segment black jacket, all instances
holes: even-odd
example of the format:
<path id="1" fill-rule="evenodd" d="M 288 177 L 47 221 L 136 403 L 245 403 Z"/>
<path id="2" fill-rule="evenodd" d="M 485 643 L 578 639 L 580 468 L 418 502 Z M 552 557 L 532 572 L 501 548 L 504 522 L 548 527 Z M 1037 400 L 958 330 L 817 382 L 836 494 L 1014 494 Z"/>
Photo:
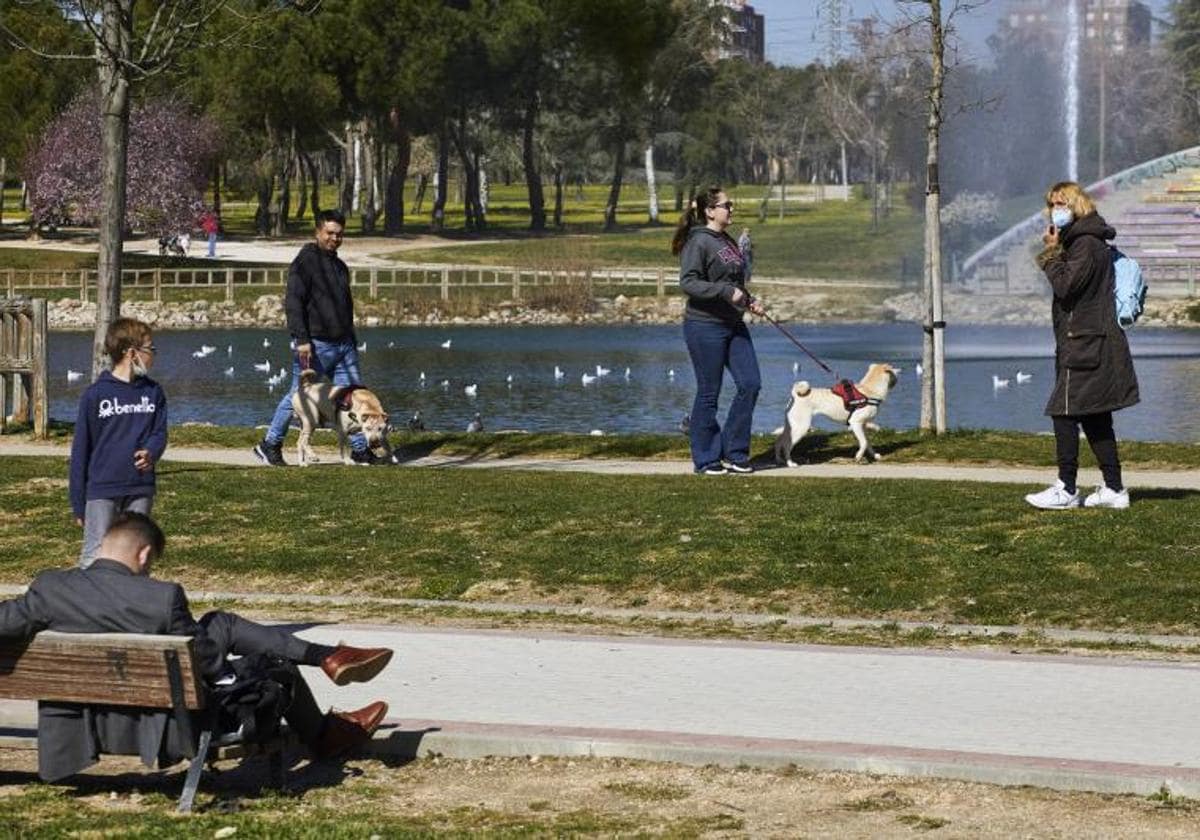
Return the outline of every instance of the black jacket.
<path id="1" fill-rule="evenodd" d="M 684 319 L 715 321 L 727 323 L 741 322 L 744 308 L 751 298 L 747 291 L 740 308 L 731 302 L 734 291 L 740 288 L 745 292 L 746 276 L 743 256 L 735 241 L 725 233 L 718 233 L 705 226 L 695 226 L 691 230 L 680 254 L 681 265 L 680 284 L 688 299 Z"/>
<path id="2" fill-rule="evenodd" d="M 39 575 L 22 596 L 0 603 L 0 639 L 27 639 L 44 629 L 65 632 L 119 632 L 192 636 L 197 668 L 210 680 L 222 671 L 226 654 L 193 618 L 181 585 L 135 574 L 122 564 L 106 559 L 98 559 L 86 569 L 54 570 Z M 165 710 L 44 703 L 39 703 L 38 740 L 39 776 L 50 782 L 76 773 L 98 761 L 98 753 L 139 754 L 146 765 L 174 763 L 185 751 L 177 729 Z"/>
<path id="3" fill-rule="evenodd" d="M 1044 412 L 1051 416 L 1079 416 L 1113 411 L 1139 403 L 1138 385 L 1126 336 L 1117 323 L 1112 257 L 1108 242 L 1117 235 L 1097 212 L 1076 220 L 1063 230 L 1059 247 L 1045 249 L 1036 259 L 1049 280 L 1053 293 L 1052 318 L 1056 344 L 1056 380 Z"/>
<path id="4" fill-rule="evenodd" d="M 349 341 L 356 342 L 349 271 L 344 262 L 333 253 L 325 252 L 315 243 L 307 243 L 290 265 L 284 304 L 289 332 L 297 344 L 309 344 L 313 338 L 332 342 Z"/>

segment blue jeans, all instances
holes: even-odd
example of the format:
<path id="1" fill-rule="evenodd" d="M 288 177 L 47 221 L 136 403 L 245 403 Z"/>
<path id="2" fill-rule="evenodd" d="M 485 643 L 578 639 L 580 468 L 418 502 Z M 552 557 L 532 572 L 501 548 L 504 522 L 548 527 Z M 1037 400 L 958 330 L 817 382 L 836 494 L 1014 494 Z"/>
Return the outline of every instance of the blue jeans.
<path id="1" fill-rule="evenodd" d="M 208 243 L 207 257 L 211 258 L 215 257 L 215 247 L 217 239 L 217 234 L 214 232 L 207 235 L 207 245 Z"/>
<path id="2" fill-rule="evenodd" d="M 693 366 L 697 387 L 690 420 L 690 445 L 694 466 L 698 470 L 722 460 L 743 465 L 750 459 L 750 439 L 753 413 L 761 385 L 761 378 L 755 351 L 747 326 L 741 321 L 734 324 L 686 319 L 683 328 L 685 340 Z M 737 392 L 730 406 L 723 430 L 717 422 L 717 408 L 725 367 L 731 373 Z"/>
<path id="3" fill-rule="evenodd" d="M 361 384 L 358 362 L 357 348 L 353 341 L 329 342 L 312 338 L 311 368 L 319 373 L 326 376 L 337 386 Z M 293 376 L 290 389 L 279 402 L 270 425 L 264 436 L 265 441 L 272 445 L 280 445 L 285 438 L 292 418 L 292 395 L 298 390 L 301 371 L 299 356 L 295 352 L 295 343 L 293 340 Z M 368 448 L 365 437 L 360 433 L 350 437 L 351 448 L 355 451 L 364 451 Z"/>

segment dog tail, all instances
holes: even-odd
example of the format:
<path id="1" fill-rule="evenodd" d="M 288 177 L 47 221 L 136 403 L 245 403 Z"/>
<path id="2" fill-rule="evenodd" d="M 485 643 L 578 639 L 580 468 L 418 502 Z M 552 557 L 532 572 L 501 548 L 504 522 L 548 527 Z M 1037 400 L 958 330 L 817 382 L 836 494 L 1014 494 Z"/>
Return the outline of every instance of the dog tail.
<path id="1" fill-rule="evenodd" d="M 812 391 L 811 387 L 807 381 L 798 381 L 793 386 L 792 392 L 795 397 L 805 397 Z"/>
<path id="2" fill-rule="evenodd" d="M 302 371 L 300 375 L 300 383 L 302 387 L 309 385 L 320 379 L 320 375 L 316 370 L 309 368 Z"/>

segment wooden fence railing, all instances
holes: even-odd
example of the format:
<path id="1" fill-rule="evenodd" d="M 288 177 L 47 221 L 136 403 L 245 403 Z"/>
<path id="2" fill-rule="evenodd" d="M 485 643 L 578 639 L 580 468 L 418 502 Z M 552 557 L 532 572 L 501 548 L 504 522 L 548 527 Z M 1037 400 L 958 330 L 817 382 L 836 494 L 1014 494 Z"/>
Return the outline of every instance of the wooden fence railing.
<path id="1" fill-rule="evenodd" d="M 677 286 L 677 268 L 596 268 L 584 271 L 490 266 L 433 264 L 404 264 L 391 267 L 351 268 L 351 285 L 373 299 L 383 292 L 405 289 L 433 292 L 446 301 L 454 291 L 503 290 L 516 301 L 538 289 L 582 283 L 592 290 L 626 290 L 662 296 Z M 264 267 L 176 268 L 125 269 L 122 273 L 122 289 L 148 291 L 154 301 L 162 300 L 164 290 L 205 289 L 224 294 L 225 301 L 233 302 L 239 289 L 282 290 L 286 282 L 287 266 Z M 23 292 L 70 291 L 84 301 L 94 298 L 96 271 L 90 270 L 0 269 L 0 286 L 10 296 Z M 835 285 L 851 287 L 904 288 L 905 282 L 844 279 L 755 277 L 754 282 L 761 285 Z"/>
<path id="2" fill-rule="evenodd" d="M 19 423 L 29 422 L 31 413 L 35 438 L 45 438 L 48 432 L 47 343 L 48 316 L 46 299 L 0 298 L 0 430 L 5 429 L 8 422 Z M 12 393 L 12 412 L 8 412 L 8 396 Z"/>

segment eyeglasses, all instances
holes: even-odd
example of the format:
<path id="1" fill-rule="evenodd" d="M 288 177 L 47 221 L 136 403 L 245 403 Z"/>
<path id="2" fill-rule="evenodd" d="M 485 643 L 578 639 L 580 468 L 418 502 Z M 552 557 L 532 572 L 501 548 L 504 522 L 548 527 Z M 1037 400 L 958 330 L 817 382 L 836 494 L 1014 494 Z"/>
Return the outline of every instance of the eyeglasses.
<path id="1" fill-rule="evenodd" d="M 715 204 L 712 209 L 724 208 L 728 211 L 732 211 L 734 206 L 734 202 L 728 199 L 726 202 Z"/>
<path id="2" fill-rule="evenodd" d="M 152 353 L 156 353 L 156 348 L 154 344 L 150 344 L 134 348 L 140 351 Z"/>

